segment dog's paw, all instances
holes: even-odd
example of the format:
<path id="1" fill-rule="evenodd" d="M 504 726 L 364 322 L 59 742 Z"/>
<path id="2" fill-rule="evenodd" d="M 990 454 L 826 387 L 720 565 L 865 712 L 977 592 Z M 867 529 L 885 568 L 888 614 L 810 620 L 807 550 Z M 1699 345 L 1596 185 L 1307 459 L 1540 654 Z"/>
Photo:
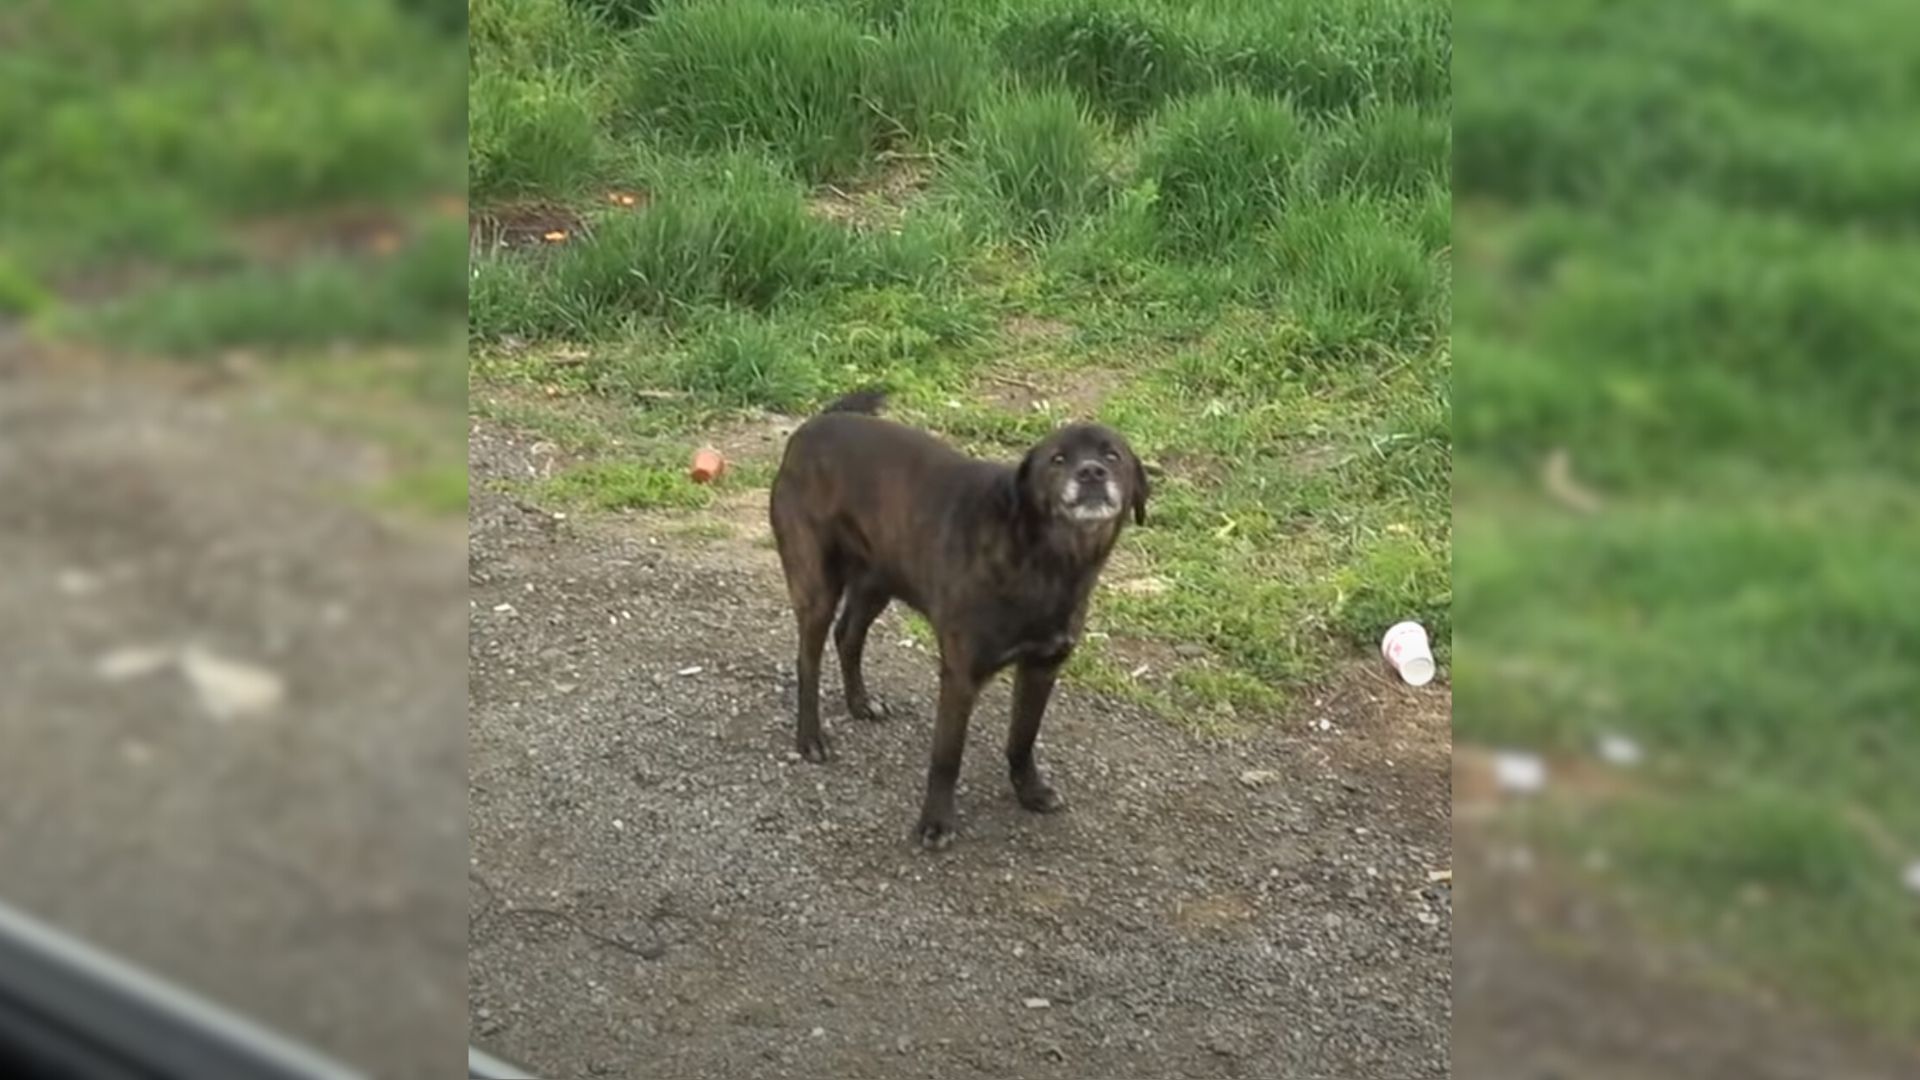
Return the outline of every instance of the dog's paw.
<path id="1" fill-rule="evenodd" d="M 869 722 L 882 722 L 892 717 L 893 711 L 884 700 L 868 697 L 853 700 L 848 702 L 848 713 L 854 719 Z"/>
<path id="2" fill-rule="evenodd" d="M 923 817 L 916 827 L 915 833 L 922 848 L 927 851 L 943 851 L 952 844 L 956 832 L 955 823 L 949 818 L 929 818 Z"/>
<path id="3" fill-rule="evenodd" d="M 1049 784 L 1040 779 L 1023 785 L 1016 783 L 1016 797 L 1023 808 L 1036 813 L 1052 813 L 1063 809 L 1066 804 L 1065 799 Z"/>
<path id="4" fill-rule="evenodd" d="M 833 756 L 830 744 L 823 731 L 810 738 L 804 735 L 798 739 L 796 748 L 801 757 L 807 761 L 818 764 L 829 762 Z"/>

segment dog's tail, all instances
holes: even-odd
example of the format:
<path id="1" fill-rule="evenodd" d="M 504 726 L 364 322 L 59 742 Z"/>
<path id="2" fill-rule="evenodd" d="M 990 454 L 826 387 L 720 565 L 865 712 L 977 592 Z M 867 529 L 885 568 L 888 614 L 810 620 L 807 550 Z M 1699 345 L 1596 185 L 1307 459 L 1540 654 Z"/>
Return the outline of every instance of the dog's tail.
<path id="1" fill-rule="evenodd" d="M 870 415 L 877 415 L 884 406 L 888 395 L 886 390 L 879 388 L 867 388 L 847 394 L 835 400 L 823 409 L 822 413 L 854 413 Z"/>

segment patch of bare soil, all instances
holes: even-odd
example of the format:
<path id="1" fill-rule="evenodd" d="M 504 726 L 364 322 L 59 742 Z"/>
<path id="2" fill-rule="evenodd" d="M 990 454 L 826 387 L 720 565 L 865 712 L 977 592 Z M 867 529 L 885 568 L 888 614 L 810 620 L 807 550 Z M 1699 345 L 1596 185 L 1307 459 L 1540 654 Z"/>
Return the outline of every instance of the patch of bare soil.
<path id="1" fill-rule="evenodd" d="M 826 184 L 815 190 L 807 203 L 808 211 L 817 217 L 860 231 L 897 230 L 912 201 L 924 191 L 933 176 L 932 163 L 917 159 L 894 159 L 870 177 L 843 185 Z"/>
<path id="2" fill-rule="evenodd" d="M 530 201 L 496 205 L 474 210 L 469 217 L 470 252 L 478 253 L 513 248 L 538 248 L 566 242 L 586 234 L 587 220 L 579 210 L 559 203 Z"/>
<path id="3" fill-rule="evenodd" d="M 982 400 L 1000 410 L 1018 413 L 1037 411 L 1055 412 L 1072 419 L 1088 419 L 1094 416 L 1107 397 L 1124 382 L 1118 373 L 1096 369 L 1081 369 L 1072 371 L 1026 374 L 989 370 L 984 374 L 977 393 Z"/>

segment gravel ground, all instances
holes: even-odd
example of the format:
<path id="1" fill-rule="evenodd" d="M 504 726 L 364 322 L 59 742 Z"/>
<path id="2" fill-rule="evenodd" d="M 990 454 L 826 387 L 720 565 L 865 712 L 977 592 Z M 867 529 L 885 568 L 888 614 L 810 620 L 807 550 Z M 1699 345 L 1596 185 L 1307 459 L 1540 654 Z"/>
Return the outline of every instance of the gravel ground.
<path id="1" fill-rule="evenodd" d="M 1289 716 L 1233 738 L 1209 737 L 1069 685 L 1055 698 L 1040 749 L 1071 808 L 1042 819 L 1015 806 L 998 752 L 1008 706 L 1004 680 L 982 703 L 960 789 L 962 834 L 948 853 L 925 855 L 910 840 L 929 746 L 934 670 L 890 613 L 875 629 L 868 680 L 896 715 L 876 725 L 844 719 L 834 690 L 822 701 L 841 754 L 826 767 L 791 761 L 791 622 L 773 553 L 757 537 L 759 502 L 711 513 L 734 527 L 729 539 L 692 537 L 683 518 L 560 519 L 501 493 L 501 483 L 551 468 L 551 448 L 477 421 L 470 435 L 470 1002 L 474 1041 L 546 1076 L 865 1078 L 1270 1077 L 1408 1080 L 1449 1075 L 1451 895 L 1428 872 L 1449 866 L 1449 692 L 1407 689 L 1362 665 Z"/>
<path id="2" fill-rule="evenodd" d="M 439 1080 L 457 1073 L 462 1035 L 462 726 L 460 546 L 457 531 L 426 532 L 375 518 L 349 492 L 381 470 L 373 450 L 288 421 L 270 397 L 191 373 L 35 355 L 0 345 L 0 897 L 382 1077 Z"/>

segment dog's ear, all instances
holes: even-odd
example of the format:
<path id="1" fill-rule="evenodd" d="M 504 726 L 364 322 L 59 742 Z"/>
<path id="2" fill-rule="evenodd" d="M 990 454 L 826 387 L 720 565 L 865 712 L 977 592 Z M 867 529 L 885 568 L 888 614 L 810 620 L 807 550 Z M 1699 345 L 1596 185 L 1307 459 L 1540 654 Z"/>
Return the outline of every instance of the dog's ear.
<path id="1" fill-rule="evenodd" d="M 1136 525 L 1144 525 L 1146 518 L 1146 507 L 1150 494 L 1150 485 L 1144 465 L 1137 454 L 1131 454 L 1133 466 L 1133 478 L 1131 504 Z"/>
<path id="2" fill-rule="evenodd" d="M 1012 483 L 1012 496 L 1014 506 L 1023 518 L 1030 514 L 1035 502 L 1031 488 L 1032 477 L 1038 448 L 1029 450 L 1021 459 L 1016 468 Z"/>

